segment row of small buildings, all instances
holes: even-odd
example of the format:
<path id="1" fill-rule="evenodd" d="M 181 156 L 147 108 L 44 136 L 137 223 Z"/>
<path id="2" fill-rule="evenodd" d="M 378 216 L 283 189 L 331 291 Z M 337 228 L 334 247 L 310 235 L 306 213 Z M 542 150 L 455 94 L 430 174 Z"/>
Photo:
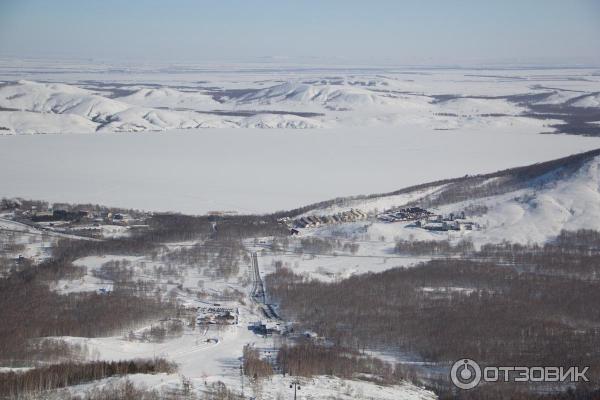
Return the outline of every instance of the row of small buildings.
<path id="1" fill-rule="evenodd" d="M 394 208 L 377 215 L 378 220 L 385 222 L 405 222 L 410 221 L 430 218 L 436 215 L 435 214 L 425 209 L 418 207 L 412 207 L 408 208 Z"/>
<path id="2" fill-rule="evenodd" d="M 411 207 L 409 208 L 402 208 L 390 209 L 376 216 L 379 221 L 388 223 L 399 222 L 406 222 L 415 221 L 412 226 L 431 231 L 449 231 L 472 230 L 476 227 L 475 222 L 467 221 L 464 212 L 458 213 L 451 213 L 446 216 L 439 215 L 425 209 L 418 207 Z"/>
<path id="3" fill-rule="evenodd" d="M 410 226 L 416 227 L 432 231 L 450 231 L 471 230 L 475 228 L 476 224 L 470 221 L 467 221 L 464 212 L 456 213 L 451 213 L 445 216 L 439 215 L 420 207 L 408 207 L 406 208 L 392 208 L 381 213 L 376 216 L 378 221 L 387 223 L 402 222 L 414 222 Z M 306 228 L 312 228 L 331 224 L 360 221 L 370 218 L 368 214 L 358 209 L 350 209 L 350 210 L 331 215 L 319 216 L 315 215 L 300 217 L 295 219 L 285 218 L 280 219 L 279 222 L 285 224 L 291 228 L 292 235 L 298 233 L 297 229 Z"/>
<path id="4" fill-rule="evenodd" d="M 455 220 L 451 221 L 436 221 L 420 220 L 415 222 L 415 226 L 431 231 L 450 231 L 473 230 L 476 226 L 475 222 L 468 221 Z"/>
<path id="5" fill-rule="evenodd" d="M 40 211 L 38 210 L 27 210 L 20 213 L 21 216 L 27 218 L 36 223 L 41 222 L 86 222 L 107 223 L 126 225 L 134 219 L 130 215 L 123 213 L 105 211 L 99 212 L 93 212 L 85 210 L 76 210 L 74 211 L 62 209 L 55 209 L 53 210 Z"/>
<path id="6" fill-rule="evenodd" d="M 198 307 L 196 321 L 198 325 L 206 325 L 210 324 L 219 325 L 237 325 L 239 318 L 239 312 L 237 307 L 226 307 L 218 305 L 203 307 Z"/>

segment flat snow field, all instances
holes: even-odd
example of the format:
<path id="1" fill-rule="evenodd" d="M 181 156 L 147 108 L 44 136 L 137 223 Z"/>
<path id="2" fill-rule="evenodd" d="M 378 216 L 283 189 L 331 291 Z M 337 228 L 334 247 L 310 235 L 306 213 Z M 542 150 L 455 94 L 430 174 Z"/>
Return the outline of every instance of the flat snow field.
<path id="1" fill-rule="evenodd" d="M 197 129 L 181 131 L 79 135 L 28 135 L 0 136 L 0 196 L 84 203 L 94 203 L 131 208 L 199 214 L 215 210 L 263 213 L 292 208 L 340 196 L 387 192 L 430 181 L 486 172 L 544 161 L 600 147 L 600 138 L 537 133 L 533 131 L 490 126 L 483 130 L 477 128 L 454 131 L 438 131 L 419 126 L 397 128 L 360 128 L 297 130 L 271 129 Z"/>

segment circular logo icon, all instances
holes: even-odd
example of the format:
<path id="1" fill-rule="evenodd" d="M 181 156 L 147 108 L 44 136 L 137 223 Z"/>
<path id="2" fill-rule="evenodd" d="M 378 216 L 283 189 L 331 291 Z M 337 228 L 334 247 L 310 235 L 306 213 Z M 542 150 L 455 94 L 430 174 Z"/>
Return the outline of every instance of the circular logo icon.
<path id="1" fill-rule="evenodd" d="M 450 376 L 453 384 L 460 389 L 467 390 L 474 388 L 478 385 L 481 380 L 482 374 L 480 366 L 473 360 L 469 359 L 461 359 L 454 363 L 451 369 Z"/>

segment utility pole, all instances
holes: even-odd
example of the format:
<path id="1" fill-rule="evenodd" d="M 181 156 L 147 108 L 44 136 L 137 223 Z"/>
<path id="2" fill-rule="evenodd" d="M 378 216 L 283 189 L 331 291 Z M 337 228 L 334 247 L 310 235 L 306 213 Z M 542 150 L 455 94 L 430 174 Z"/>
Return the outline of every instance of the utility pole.
<path id="1" fill-rule="evenodd" d="M 241 391 L 242 399 L 246 398 L 245 397 L 244 392 L 244 373 L 243 364 L 243 360 L 242 358 L 242 363 L 239 368 L 240 369 L 241 383 Z"/>
<path id="2" fill-rule="evenodd" d="M 301 390 L 300 383 L 299 381 L 295 380 L 290 385 L 290 389 L 293 388 L 294 390 L 294 400 L 297 400 L 297 391 Z"/>

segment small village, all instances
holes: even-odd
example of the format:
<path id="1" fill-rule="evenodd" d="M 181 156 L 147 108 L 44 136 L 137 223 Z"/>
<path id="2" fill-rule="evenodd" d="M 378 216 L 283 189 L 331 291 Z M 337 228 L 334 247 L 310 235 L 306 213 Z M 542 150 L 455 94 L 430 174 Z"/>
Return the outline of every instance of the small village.
<path id="1" fill-rule="evenodd" d="M 214 306 L 199 307 L 197 311 L 197 316 L 196 323 L 199 325 L 237 325 L 239 320 L 239 311 L 237 307 L 228 307 L 217 304 L 212 305 Z"/>
<path id="2" fill-rule="evenodd" d="M 437 214 L 419 207 L 413 207 L 409 208 L 394 208 L 377 215 L 377 219 L 382 222 L 388 223 L 401 222 L 414 222 L 408 226 L 420 228 L 431 231 L 451 231 L 472 230 L 476 227 L 475 223 L 467 220 L 464 211 L 459 213 L 451 213 L 445 216 Z"/>
<path id="3" fill-rule="evenodd" d="M 42 202 L 36 202 L 17 199 L 2 199 L 2 209 L 11 220 L 26 225 L 31 226 L 44 231 L 81 236 L 92 238 L 101 238 L 126 235 L 134 230 L 147 228 L 146 221 L 150 214 L 145 212 L 120 210 L 94 206 L 87 207 L 64 204 L 56 204 L 52 205 Z"/>
<path id="4" fill-rule="evenodd" d="M 472 230 L 478 226 L 475 223 L 467 220 L 464 212 L 455 213 L 451 213 L 447 215 L 441 215 L 417 206 L 405 208 L 394 207 L 377 214 L 368 214 L 361 210 L 352 208 L 350 210 L 331 215 L 312 215 L 299 217 L 294 219 L 286 218 L 281 218 L 279 222 L 287 225 L 290 229 L 291 234 L 299 234 L 299 229 L 314 228 L 329 225 L 362 221 L 366 221 L 388 223 L 411 223 L 407 227 L 419 228 L 431 231 L 451 231 Z"/>

